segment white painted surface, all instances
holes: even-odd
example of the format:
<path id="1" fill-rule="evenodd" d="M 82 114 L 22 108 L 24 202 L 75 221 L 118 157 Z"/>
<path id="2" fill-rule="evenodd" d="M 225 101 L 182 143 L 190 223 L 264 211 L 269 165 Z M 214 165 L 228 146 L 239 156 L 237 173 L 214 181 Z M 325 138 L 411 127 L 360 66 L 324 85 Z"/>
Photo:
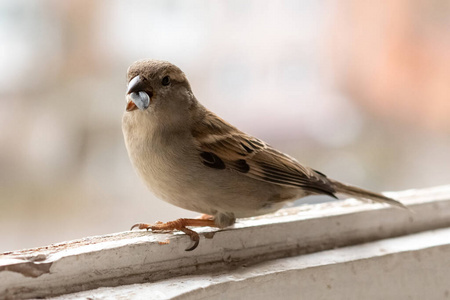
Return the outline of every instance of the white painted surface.
<path id="1" fill-rule="evenodd" d="M 18 251 L 0 255 L 0 297 L 37 297 L 64 294 L 106 286 L 118 286 L 166 279 L 158 284 L 172 282 L 175 291 L 179 288 L 178 280 L 187 274 L 190 278 L 221 272 L 245 265 L 263 265 L 284 257 L 296 258 L 301 261 L 325 250 L 440 228 L 450 227 L 450 186 L 402 192 L 390 194 L 414 209 L 414 213 L 377 204 L 364 204 L 352 199 L 319 205 L 299 207 L 280 211 L 276 214 L 241 221 L 232 228 L 224 230 L 202 229 L 202 238 L 198 248 L 190 253 L 183 250 L 190 244 L 189 238 L 182 234 L 155 234 L 147 232 L 126 232 L 62 243 L 41 248 Z M 235 282 L 231 290 L 257 294 L 270 284 L 258 286 L 257 282 L 265 282 L 265 276 L 256 276 L 254 288 L 239 285 L 240 280 L 233 280 L 227 283 L 219 283 L 218 288 Z M 280 287 L 294 282 L 287 271 L 272 276 L 282 276 Z M 145 285 L 138 285 L 135 289 L 142 289 Z M 372 257 L 377 250 L 367 253 Z M 414 239 L 407 245 L 414 246 Z M 355 248 L 349 252 L 361 251 Z M 277 290 L 276 285 L 271 288 Z M 159 244 L 165 241 L 170 243 Z"/>
<path id="2" fill-rule="evenodd" d="M 402 237 L 389 239 L 305 255 L 279 259 L 223 272 L 178 277 L 159 282 L 129 285 L 112 288 L 104 288 L 57 297 L 56 299 L 84 299 L 91 297 L 98 299 L 169 299 L 173 298 L 186 300 L 215 299 L 244 299 L 248 300 L 281 299 L 445 299 L 450 297 L 450 229 L 442 229 Z"/>

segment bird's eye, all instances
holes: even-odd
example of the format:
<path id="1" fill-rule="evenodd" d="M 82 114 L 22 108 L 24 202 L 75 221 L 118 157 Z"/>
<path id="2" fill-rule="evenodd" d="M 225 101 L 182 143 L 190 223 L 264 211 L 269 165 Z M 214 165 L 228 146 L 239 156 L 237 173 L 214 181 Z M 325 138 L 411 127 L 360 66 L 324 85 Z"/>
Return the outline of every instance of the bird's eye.
<path id="1" fill-rule="evenodd" d="M 162 80 L 162 85 L 165 86 L 169 85 L 170 83 L 170 78 L 169 76 L 165 76 Z"/>

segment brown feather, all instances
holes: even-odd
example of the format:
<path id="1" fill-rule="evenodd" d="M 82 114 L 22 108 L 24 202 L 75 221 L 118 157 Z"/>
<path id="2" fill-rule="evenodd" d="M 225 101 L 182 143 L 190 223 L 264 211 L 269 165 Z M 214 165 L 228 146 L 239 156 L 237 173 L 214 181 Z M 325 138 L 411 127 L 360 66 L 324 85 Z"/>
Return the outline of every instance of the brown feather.
<path id="1" fill-rule="evenodd" d="M 207 152 L 212 153 L 221 159 L 225 164 L 226 168 L 234 170 L 255 179 L 275 184 L 297 188 L 301 188 L 313 194 L 325 194 L 335 197 L 335 190 L 326 176 L 300 164 L 297 160 L 285 154 L 278 151 L 260 140 L 242 132 L 236 128 L 209 111 L 205 111 L 205 116 L 194 126 L 195 130 L 191 133 L 198 143 L 199 153 Z"/>

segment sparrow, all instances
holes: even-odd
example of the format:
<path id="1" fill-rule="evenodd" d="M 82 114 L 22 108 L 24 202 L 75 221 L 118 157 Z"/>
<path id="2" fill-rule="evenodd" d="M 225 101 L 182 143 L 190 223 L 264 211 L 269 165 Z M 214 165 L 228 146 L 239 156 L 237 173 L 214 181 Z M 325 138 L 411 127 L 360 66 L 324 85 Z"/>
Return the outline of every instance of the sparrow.
<path id="1" fill-rule="evenodd" d="M 122 121 L 122 128 L 126 147 L 133 166 L 146 185 L 158 198 L 182 208 L 204 214 L 200 219 L 179 219 L 172 222 L 151 224 L 141 223 L 135 224 L 131 229 L 136 228 L 157 231 L 181 230 L 190 236 L 195 244 L 186 251 L 196 249 L 200 236 L 187 226 L 207 226 L 223 228 L 233 225 L 236 219 L 257 216 L 277 211 L 288 202 L 311 195 L 327 195 L 335 198 L 340 194 L 406 208 L 402 203 L 386 196 L 328 178 L 325 174 L 301 164 L 294 158 L 277 150 L 265 142 L 241 131 L 204 107 L 195 97 L 185 74 L 176 66 L 166 61 L 150 60 L 141 60 L 132 64 L 127 72 L 126 106 Z"/>

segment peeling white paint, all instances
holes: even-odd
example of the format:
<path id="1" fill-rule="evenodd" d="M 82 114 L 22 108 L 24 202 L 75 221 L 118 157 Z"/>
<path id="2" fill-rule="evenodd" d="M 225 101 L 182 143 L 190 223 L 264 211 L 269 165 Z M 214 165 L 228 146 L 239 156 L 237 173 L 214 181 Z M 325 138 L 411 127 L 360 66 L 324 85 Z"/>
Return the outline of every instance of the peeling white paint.
<path id="1" fill-rule="evenodd" d="M 450 288 L 448 282 L 450 274 L 450 228 L 383 240 L 305 255 L 273 260 L 248 267 L 242 267 L 224 272 L 176 277 L 158 282 L 128 285 L 111 288 L 101 288 L 89 291 L 66 295 L 53 299 L 84 299 L 91 297 L 98 299 L 174 299 L 194 300 L 207 299 L 323 299 L 441 299 L 449 296 Z"/>
<path id="2" fill-rule="evenodd" d="M 192 252 L 183 251 L 191 242 L 188 236 L 181 233 L 169 234 L 157 234 L 145 231 L 124 232 L 103 236 L 99 236 L 61 243 L 39 248 L 17 251 L 0 255 L 0 298 L 31 297 L 39 297 L 70 293 L 102 286 L 119 286 L 161 280 L 158 284 L 169 282 L 176 282 L 185 276 L 196 278 L 202 274 L 219 273 L 231 267 L 240 269 L 247 265 L 255 264 L 262 265 L 280 258 L 294 256 L 305 263 L 305 258 L 323 250 L 352 245 L 450 226 L 450 186 L 408 191 L 389 194 L 412 208 L 415 213 L 378 204 L 364 204 L 351 199 L 318 205 L 298 207 L 282 210 L 275 214 L 239 221 L 234 227 L 221 230 L 207 228 L 198 230 L 201 234 L 200 246 Z M 231 282 L 238 281 L 248 277 L 234 271 L 226 274 Z M 411 251 L 421 251 L 413 240 L 405 246 Z M 24 269 L 42 270 L 32 278 Z M 345 251 L 330 258 L 339 261 Z M 266 280 L 264 276 L 258 276 L 254 280 Z M 326 267 L 334 262 L 325 260 Z M 200 284 L 211 284 L 209 279 Z M 209 232 L 216 232 L 212 239 Z M 257 274 L 262 270 L 252 269 Z M 51 266 L 47 271 L 44 266 Z M 160 243 L 169 240 L 168 244 Z M 372 257 L 376 254 L 368 252 Z"/>

